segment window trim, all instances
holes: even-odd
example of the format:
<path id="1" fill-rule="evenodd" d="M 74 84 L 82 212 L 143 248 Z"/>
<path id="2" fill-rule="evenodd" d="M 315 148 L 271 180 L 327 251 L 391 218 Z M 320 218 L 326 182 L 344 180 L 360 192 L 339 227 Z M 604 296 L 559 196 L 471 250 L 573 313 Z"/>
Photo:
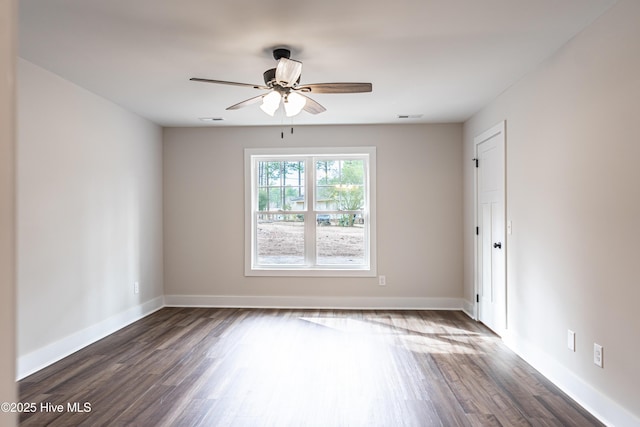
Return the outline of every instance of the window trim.
<path id="1" fill-rule="evenodd" d="M 244 218 L 245 233 L 244 252 L 244 276 L 340 277 L 375 277 L 377 273 L 376 210 L 376 147 L 365 146 L 363 147 L 330 147 L 310 148 L 306 147 L 266 148 L 244 148 L 244 189 L 245 195 Z M 368 181 L 366 188 L 369 203 L 368 207 L 369 247 L 364 249 L 368 252 L 369 265 L 360 267 L 354 266 L 330 265 L 314 267 L 304 266 L 294 266 L 288 267 L 278 266 L 270 267 L 253 265 L 253 256 L 255 252 L 255 241 L 254 237 L 256 230 L 255 217 L 252 204 L 256 198 L 255 174 L 254 161 L 259 158 L 262 160 L 271 158 L 279 160 L 289 157 L 293 159 L 312 156 L 346 158 L 353 156 L 368 156 L 365 168 Z M 314 210 L 312 206 L 314 196 L 305 191 L 307 210 Z M 310 174 L 311 168 L 307 166 L 305 173 Z M 305 179 L 305 183 L 310 182 L 308 174 Z"/>

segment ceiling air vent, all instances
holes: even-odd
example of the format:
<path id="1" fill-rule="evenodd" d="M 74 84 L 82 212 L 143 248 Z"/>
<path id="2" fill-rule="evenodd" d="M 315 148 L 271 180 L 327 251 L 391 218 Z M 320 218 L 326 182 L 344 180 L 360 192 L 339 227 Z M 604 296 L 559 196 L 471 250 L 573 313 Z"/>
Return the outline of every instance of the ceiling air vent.
<path id="1" fill-rule="evenodd" d="M 202 117 L 198 119 L 205 122 L 214 122 L 223 121 L 224 119 L 220 117 Z"/>
<path id="2" fill-rule="evenodd" d="M 420 114 L 416 114 L 400 115 L 400 113 L 397 117 L 397 118 L 402 119 L 417 119 L 422 117 L 424 115 Z"/>

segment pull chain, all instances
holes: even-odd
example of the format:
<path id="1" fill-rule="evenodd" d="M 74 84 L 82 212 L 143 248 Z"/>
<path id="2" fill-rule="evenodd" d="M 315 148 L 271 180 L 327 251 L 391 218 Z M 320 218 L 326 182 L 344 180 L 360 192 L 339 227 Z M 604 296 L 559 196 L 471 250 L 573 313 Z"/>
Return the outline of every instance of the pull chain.
<path id="1" fill-rule="evenodd" d="M 281 129 L 281 139 L 284 139 L 284 128 L 284 123 L 280 124 L 283 126 Z M 292 122 L 290 130 L 290 134 L 293 135 L 294 133 L 293 119 Z"/>

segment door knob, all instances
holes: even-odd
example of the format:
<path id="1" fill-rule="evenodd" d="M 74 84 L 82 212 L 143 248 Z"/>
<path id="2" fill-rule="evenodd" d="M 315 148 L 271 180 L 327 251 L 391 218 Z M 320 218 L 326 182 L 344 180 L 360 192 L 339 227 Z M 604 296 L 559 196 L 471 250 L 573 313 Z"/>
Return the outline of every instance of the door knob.
<path id="1" fill-rule="evenodd" d="M 501 242 L 496 242 L 498 243 L 494 243 L 493 246 L 495 248 L 501 249 L 502 245 Z"/>

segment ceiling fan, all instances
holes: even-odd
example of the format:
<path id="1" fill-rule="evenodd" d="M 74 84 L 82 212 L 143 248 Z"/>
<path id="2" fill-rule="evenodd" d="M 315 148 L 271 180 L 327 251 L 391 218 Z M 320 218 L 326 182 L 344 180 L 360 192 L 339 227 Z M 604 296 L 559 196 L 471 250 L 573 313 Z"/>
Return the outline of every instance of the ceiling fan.
<path id="1" fill-rule="evenodd" d="M 302 68 L 302 62 L 290 59 L 291 50 L 284 48 L 273 49 L 273 56 L 277 62 L 277 66 L 268 70 L 263 73 L 264 85 L 242 83 L 191 77 L 192 81 L 249 87 L 262 90 L 268 90 L 269 92 L 250 98 L 226 108 L 228 110 L 236 110 L 262 101 L 261 110 L 273 117 L 282 100 L 287 118 L 295 116 L 303 110 L 313 114 L 318 114 L 327 110 L 323 106 L 304 94 L 326 94 L 357 93 L 372 92 L 372 83 L 328 83 L 300 84 L 300 80 Z"/>

